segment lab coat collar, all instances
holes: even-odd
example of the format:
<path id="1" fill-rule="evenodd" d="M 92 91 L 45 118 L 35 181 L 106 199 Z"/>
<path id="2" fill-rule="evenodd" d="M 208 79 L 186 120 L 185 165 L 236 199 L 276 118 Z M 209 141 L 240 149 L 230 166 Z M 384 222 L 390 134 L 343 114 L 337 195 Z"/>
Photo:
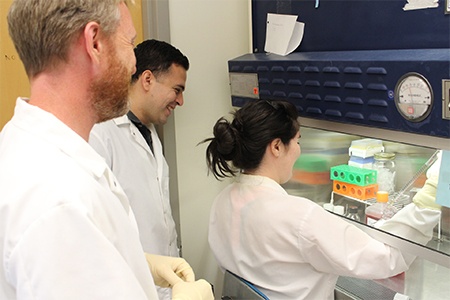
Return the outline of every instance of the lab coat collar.
<path id="1" fill-rule="evenodd" d="M 86 171 L 99 178 L 105 173 L 107 166 L 101 156 L 82 138 L 71 129 L 52 114 L 36 106 L 28 104 L 28 99 L 24 98 L 18 98 L 16 103 L 15 114 L 12 120 L 15 125 L 28 131 L 54 145 L 64 153 L 71 157 Z"/>
<path id="2" fill-rule="evenodd" d="M 138 129 L 131 121 L 127 115 L 127 114 L 123 115 L 123 116 L 113 119 L 113 121 L 118 127 L 125 126 L 129 126 L 130 132 L 131 134 L 139 145 L 147 152 L 148 152 L 150 156 L 154 156 L 154 154 L 151 150 L 144 138 Z M 153 137 L 157 134 L 156 133 L 153 123 L 148 128 L 150 131 Z M 153 146 L 156 147 L 155 144 L 155 139 L 153 139 Z"/>
<path id="3" fill-rule="evenodd" d="M 114 119 L 113 120 L 114 123 L 118 126 L 126 124 L 131 124 L 131 122 L 126 114 L 125 115 L 118 117 Z"/>
<path id="4" fill-rule="evenodd" d="M 132 123 L 127 115 L 127 114 L 124 115 L 120 117 L 116 117 L 118 118 L 113 119 L 113 122 L 118 126 L 127 124 L 131 125 Z M 152 134 L 156 134 L 156 130 L 154 125 L 152 124 L 149 126 L 147 126 L 149 130 L 150 130 Z"/>
<path id="5" fill-rule="evenodd" d="M 236 182 L 243 184 L 257 186 L 263 186 L 274 190 L 281 194 L 288 195 L 288 194 L 284 188 L 271 178 L 265 176 L 253 175 L 241 173 L 242 174 L 237 175 Z"/>

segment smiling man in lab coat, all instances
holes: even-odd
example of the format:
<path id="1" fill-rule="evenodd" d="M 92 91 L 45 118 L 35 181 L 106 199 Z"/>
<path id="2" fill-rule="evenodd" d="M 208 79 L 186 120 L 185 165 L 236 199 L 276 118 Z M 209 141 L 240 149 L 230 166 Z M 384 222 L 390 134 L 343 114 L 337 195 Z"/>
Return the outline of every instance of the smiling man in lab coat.
<path id="1" fill-rule="evenodd" d="M 147 40 L 138 45 L 135 49 L 137 72 L 132 76 L 130 92 L 130 111 L 124 116 L 94 126 L 90 136 L 89 142 L 99 154 L 103 156 L 122 186 L 130 201 L 130 205 L 135 213 L 140 233 L 140 239 L 146 252 L 155 254 L 171 256 L 179 256 L 177 244 L 177 234 L 171 210 L 169 194 L 169 172 L 167 163 L 163 155 L 163 149 L 154 125 L 164 125 L 175 107 L 183 105 L 183 97 L 189 65 L 188 58 L 177 49 L 166 42 L 154 40 Z M 159 289 L 159 295 L 161 299 L 170 299 L 170 289 Z"/>

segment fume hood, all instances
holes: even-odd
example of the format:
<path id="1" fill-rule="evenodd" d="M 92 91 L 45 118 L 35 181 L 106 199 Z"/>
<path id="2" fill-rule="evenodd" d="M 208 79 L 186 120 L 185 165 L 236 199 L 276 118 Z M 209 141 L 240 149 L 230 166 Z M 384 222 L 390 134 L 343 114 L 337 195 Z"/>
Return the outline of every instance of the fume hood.
<path id="1" fill-rule="evenodd" d="M 381 139 L 397 156 L 397 161 L 403 168 L 398 180 L 398 187 L 405 185 L 417 172 L 437 149 L 450 150 L 450 20 L 448 0 L 430 1 L 428 7 L 410 7 L 419 2 L 403 0 L 378 1 L 364 0 L 354 1 L 346 0 L 252 0 L 253 51 L 232 59 L 228 61 L 232 104 L 238 107 L 249 101 L 280 99 L 290 101 L 298 108 L 302 130 L 302 156 L 311 159 L 303 165 L 313 164 L 316 171 L 321 167 L 322 172 L 307 173 L 307 166 L 296 170 L 304 172 L 285 186 L 290 193 L 305 196 L 321 204 L 330 200 L 332 188 L 329 172 L 330 166 L 348 162 L 348 148 L 353 140 L 364 138 Z M 413 299 L 439 299 L 443 292 L 448 294 L 449 288 L 439 284 L 445 278 L 450 278 L 450 240 L 448 210 L 443 208 L 443 216 L 434 240 L 424 247 L 360 224 L 356 224 L 371 234 L 406 251 L 416 254 L 419 258 L 405 278 L 382 282 L 365 281 L 341 278 L 337 287 L 344 290 L 351 285 L 350 298 L 368 297 L 379 288 L 388 294 L 385 299 L 393 299 L 396 293 L 402 292 Z M 276 14 L 295 15 L 304 24 L 304 36 L 300 45 L 294 52 L 287 55 L 279 55 L 265 52 L 267 13 Z M 353 200 L 339 198 L 343 205 L 349 205 Z M 368 203 L 357 202 L 361 211 Z"/>

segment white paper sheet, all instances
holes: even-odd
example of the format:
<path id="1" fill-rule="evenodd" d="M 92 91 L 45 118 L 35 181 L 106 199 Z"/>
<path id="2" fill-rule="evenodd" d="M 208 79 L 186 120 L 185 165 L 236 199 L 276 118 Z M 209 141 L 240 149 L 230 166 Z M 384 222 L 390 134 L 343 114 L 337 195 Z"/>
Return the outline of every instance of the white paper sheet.
<path id="1" fill-rule="evenodd" d="M 404 6 L 403 10 L 407 11 L 408 10 L 424 9 L 429 8 L 435 8 L 439 6 L 438 0 L 407 0 L 408 3 Z"/>
<path id="2" fill-rule="evenodd" d="M 273 14 L 269 13 L 267 16 L 267 26 L 265 48 L 263 49 L 267 52 L 284 56 L 293 52 L 300 44 L 302 40 L 304 31 L 304 23 L 297 22 L 297 15 L 289 15 Z"/>

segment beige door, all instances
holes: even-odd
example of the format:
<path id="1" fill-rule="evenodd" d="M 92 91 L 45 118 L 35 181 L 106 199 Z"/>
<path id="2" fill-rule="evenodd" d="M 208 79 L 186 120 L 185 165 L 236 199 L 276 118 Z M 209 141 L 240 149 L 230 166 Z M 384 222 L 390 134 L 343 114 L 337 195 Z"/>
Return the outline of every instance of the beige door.
<path id="1" fill-rule="evenodd" d="M 6 17 L 12 0 L 0 0 L 0 85 L 0 131 L 8 120 L 12 117 L 16 99 L 18 96 L 25 97 L 29 97 L 29 83 L 23 66 L 21 62 L 10 38 L 8 32 Z M 135 6 L 130 7 L 133 19 L 138 35 L 136 43 L 142 42 L 142 0 L 135 0 Z"/>
<path id="2" fill-rule="evenodd" d="M 12 0 L 0 0 L 0 83 L 0 131 L 6 122 L 12 117 L 16 99 L 18 96 L 29 97 L 29 82 L 22 64 L 14 47 L 8 33 L 7 23 L 6 19 L 7 13 L 12 2 Z"/>

